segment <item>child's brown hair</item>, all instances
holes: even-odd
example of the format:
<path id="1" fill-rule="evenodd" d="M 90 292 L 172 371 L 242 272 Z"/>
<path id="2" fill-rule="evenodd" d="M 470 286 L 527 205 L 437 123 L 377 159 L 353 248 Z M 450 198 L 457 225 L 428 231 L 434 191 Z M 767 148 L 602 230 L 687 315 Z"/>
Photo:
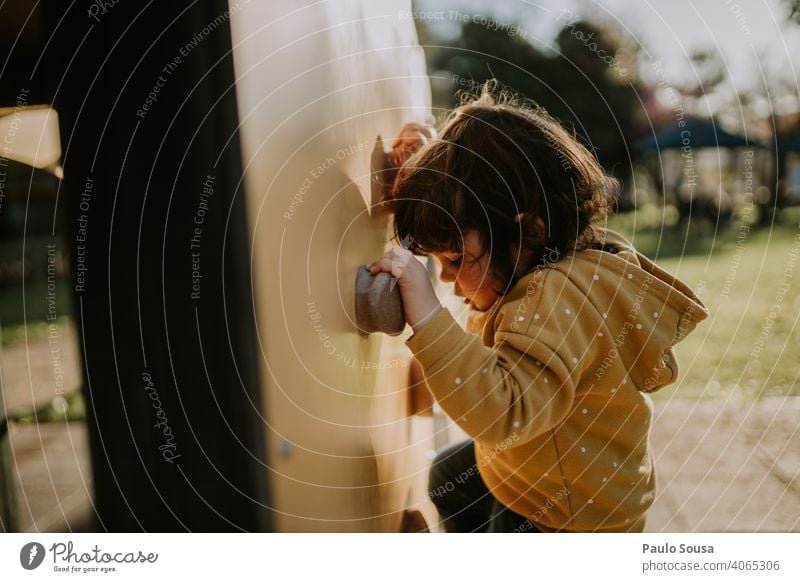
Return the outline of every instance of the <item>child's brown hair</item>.
<path id="1" fill-rule="evenodd" d="M 608 214 L 615 200 L 618 182 L 606 175 L 593 155 L 542 109 L 517 99 L 493 80 L 485 83 L 477 97 L 469 96 L 448 118 L 439 136 L 416 152 L 401 169 L 394 184 L 395 233 L 399 240 L 411 241 L 408 248 L 417 254 L 451 251 L 462 252 L 465 232 L 473 230 L 479 234 L 485 252 L 490 252 L 490 264 L 495 276 L 505 287 L 497 292 L 505 294 L 518 279 L 532 270 L 592 244 L 593 225 Z"/>

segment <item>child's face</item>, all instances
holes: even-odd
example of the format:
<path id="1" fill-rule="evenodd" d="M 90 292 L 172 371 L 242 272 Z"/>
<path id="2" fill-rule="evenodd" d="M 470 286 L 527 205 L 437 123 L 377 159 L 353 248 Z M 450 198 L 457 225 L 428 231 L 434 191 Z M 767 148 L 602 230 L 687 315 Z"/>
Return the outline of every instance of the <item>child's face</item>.
<path id="1" fill-rule="evenodd" d="M 437 259 L 441 266 L 440 279 L 446 283 L 455 282 L 455 296 L 465 297 L 465 303 L 473 305 L 476 309 L 484 311 L 493 305 L 498 296 L 496 289 L 498 283 L 490 273 L 489 264 L 489 252 L 484 252 L 479 236 L 473 231 L 469 231 L 465 234 L 463 246 L 464 253 L 452 252 L 440 252 L 431 254 Z"/>

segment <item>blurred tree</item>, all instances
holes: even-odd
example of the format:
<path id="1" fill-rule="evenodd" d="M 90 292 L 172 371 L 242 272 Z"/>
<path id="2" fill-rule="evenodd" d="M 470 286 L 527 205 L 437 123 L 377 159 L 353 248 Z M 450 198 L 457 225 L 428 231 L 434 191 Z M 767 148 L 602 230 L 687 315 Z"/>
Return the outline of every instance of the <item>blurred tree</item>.
<path id="1" fill-rule="evenodd" d="M 684 98 L 683 102 L 686 110 L 693 115 L 700 117 L 711 117 L 716 108 L 712 105 L 711 101 L 716 95 L 717 90 L 727 78 L 726 65 L 717 47 L 695 48 L 689 55 L 691 66 L 690 78 L 681 83 L 676 83 Z"/>
<path id="2" fill-rule="evenodd" d="M 800 24 L 800 0 L 785 0 L 788 10 L 788 20 Z"/>
<path id="3" fill-rule="evenodd" d="M 756 81 L 742 90 L 732 92 L 719 106 L 720 118 L 732 129 L 765 146 L 757 158 L 756 169 L 762 188 L 758 189 L 754 201 L 759 209 L 757 225 L 770 226 L 777 217 L 779 209 L 793 203 L 787 193 L 789 144 L 794 136 L 800 134 L 800 102 L 793 69 L 771 57 L 768 51 L 761 47 L 752 66 L 751 78 Z"/>
<path id="4" fill-rule="evenodd" d="M 635 127 L 639 104 L 636 93 L 640 83 L 636 75 L 636 48 L 623 46 L 621 39 L 609 29 L 581 20 L 567 22 L 556 38 L 557 50 L 548 54 L 534 46 L 520 34 L 509 34 L 510 27 L 496 30 L 470 21 L 461 24 L 461 36 L 444 46 L 423 26 L 419 37 L 425 46 L 429 69 L 434 81 L 434 105 L 449 108 L 457 104 L 459 90 L 475 92 L 483 81 L 495 77 L 521 96 L 532 99 L 568 128 L 596 155 L 607 172 L 625 183 L 631 172 L 630 153 L 627 146 Z M 629 197 L 623 196 L 620 209 L 626 209 Z"/>

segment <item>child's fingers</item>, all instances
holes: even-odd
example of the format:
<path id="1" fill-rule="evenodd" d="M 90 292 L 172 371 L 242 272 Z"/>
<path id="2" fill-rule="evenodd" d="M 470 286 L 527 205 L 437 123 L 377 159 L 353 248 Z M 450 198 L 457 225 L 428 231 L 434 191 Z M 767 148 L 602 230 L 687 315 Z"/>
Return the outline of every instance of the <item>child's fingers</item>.
<path id="1" fill-rule="evenodd" d="M 395 247 L 389 251 L 380 259 L 372 263 L 366 267 L 372 274 L 376 274 L 380 272 L 390 272 L 398 279 L 402 277 L 406 267 L 413 256 L 411 252 L 405 249 Z"/>
<path id="2" fill-rule="evenodd" d="M 392 272 L 392 267 L 391 260 L 384 257 L 382 258 L 374 262 L 367 266 L 367 268 L 373 275 L 382 272 Z"/>
<path id="3" fill-rule="evenodd" d="M 392 144 L 392 149 L 400 147 L 412 147 L 412 153 L 422 145 L 427 144 L 433 137 L 433 132 L 430 127 L 421 125 L 416 123 L 408 123 L 402 127 L 398 135 L 394 140 Z"/>
<path id="4" fill-rule="evenodd" d="M 375 274 L 382 271 L 381 267 L 380 266 L 380 261 L 377 261 L 370 264 L 366 267 L 369 272 L 370 270 L 370 273 Z"/>
<path id="5" fill-rule="evenodd" d="M 392 148 L 396 148 L 401 144 L 406 142 L 409 138 L 413 137 L 414 134 L 419 131 L 419 125 L 415 123 L 408 123 L 403 125 L 394 140 L 392 144 Z"/>

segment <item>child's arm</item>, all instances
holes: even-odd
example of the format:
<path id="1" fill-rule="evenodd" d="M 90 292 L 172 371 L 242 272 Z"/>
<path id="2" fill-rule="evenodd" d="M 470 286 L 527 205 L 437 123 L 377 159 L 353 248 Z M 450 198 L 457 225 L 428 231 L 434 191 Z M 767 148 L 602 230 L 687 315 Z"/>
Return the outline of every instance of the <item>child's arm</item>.
<path id="1" fill-rule="evenodd" d="M 498 331 L 495 335 L 497 343 L 491 348 L 484 345 L 479 337 L 462 329 L 447 310 L 443 309 L 419 332 L 405 342 L 422 366 L 428 387 L 444 411 L 468 434 L 476 440 L 492 444 L 506 441 L 506 446 L 513 446 L 531 440 L 559 424 L 573 408 L 576 386 L 573 370 L 547 343 L 519 333 Z"/>
<path id="2" fill-rule="evenodd" d="M 514 444 L 520 444 L 541 434 L 561 422 L 572 409 L 577 381 L 573 359 L 581 357 L 587 347 L 571 342 L 568 354 L 560 330 L 544 331 L 535 338 L 525 334 L 513 332 L 510 325 L 501 326 L 495 334 L 496 345 L 490 348 L 484 345 L 479 337 L 462 329 L 447 310 L 442 308 L 434 293 L 424 267 L 407 250 L 395 248 L 370 266 L 371 272 L 390 271 L 397 279 L 401 289 L 406 316 L 415 333 L 406 343 L 422 366 L 428 387 L 444 411 L 475 440 L 497 444 L 511 438 Z M 513 317 L 514 305 L 506 305 L 507 318 Z"/>

